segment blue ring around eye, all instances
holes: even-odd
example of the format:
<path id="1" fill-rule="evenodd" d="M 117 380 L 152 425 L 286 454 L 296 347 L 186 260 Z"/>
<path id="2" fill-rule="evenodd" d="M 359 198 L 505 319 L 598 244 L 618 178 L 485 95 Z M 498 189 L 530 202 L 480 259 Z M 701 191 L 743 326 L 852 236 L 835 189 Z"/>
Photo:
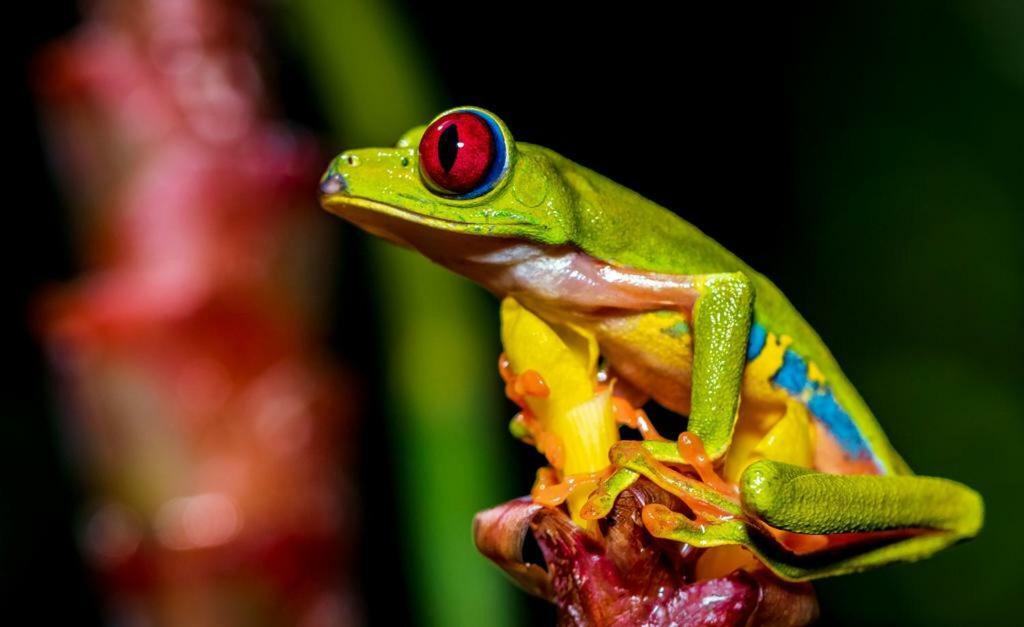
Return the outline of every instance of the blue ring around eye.
<path id="1" fill-rule="evenodd" d="M 473 190 L 463 195 L 457 196 L 458 199 L 470 199 L 478 197 L 493 189 L 503 177 L 507 169 L 508 163 L 508 148 L 505 137 L 498 123 L 490 116 L 479 111 L 469 110 L 469 112 L 484 120 L 488 124 L 495 146 L 495 157 L 482 183 Z"/>

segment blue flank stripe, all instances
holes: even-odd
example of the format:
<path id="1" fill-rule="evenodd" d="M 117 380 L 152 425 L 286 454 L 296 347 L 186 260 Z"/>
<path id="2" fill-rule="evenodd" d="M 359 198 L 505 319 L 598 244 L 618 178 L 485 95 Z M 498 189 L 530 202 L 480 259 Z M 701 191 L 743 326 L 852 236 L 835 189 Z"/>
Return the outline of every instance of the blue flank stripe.
<path id="1" fill-rule="evenodd" d="M 783 364 L 772 378 L 772 383 L 787 391 L 791 396 L 805 402 L 808 409 L 816 418 L 822 422 L 847 454 L 854 458 L 874 457 L 857 427 L 848 413 L 839 405 L 830 388 L 808 378 L 808 369 L 806 361 L 792 350 L 787 349 L 783 356 Z M 747 355 L 747 360 L 753 360 L 763 351 L 767 338 L 766 328 L 759 324 L 753 324 L 751 329 Z"/>
<path id="2" fill-rule="evenodd" d="M 766 342 L 767 333 L 765 328 L 759 324 L 752 324 L 748 345 L 747 360 L 750 361 L 756 358 L 761 352 Z"/>
<path id="3" fill-rule="evenodd" d="M 826 389 L 814 394 L 807 404 L 808 409 L 825 424 L 830 432 L 837 440 L 845 451 L 855 458 L 869 457 L 870 452 L 859 430 L 853 423 L 850 417 L 838 403 L 830 390 Z"/>
<path id="4" fill-rule="evenodd" d="M 794 397 L 805 401 L 807 407 L 814 416 L 823 422 L 829 431 L 836 439 L 845 452 L 855 458 L 869 457 L 870 452 L 859 430 L 853 422 L 851 418 L 839 404 L 828 386 L 819 386 L 817 382 L 810 381 L 807 376 L 807 365 L 804 359 L 788 348 L 783 357 L 783 365 L 772 379 L 773 383 L 786 390 Z"/>
<path id="5" fill-rule="evenodd" d="M 807 376 L 807 364 L 803 359 L 791 350 L 786 350 L 783 357 L 783 364 L 772 380 L 777 385 L 788 391 L 794 396 L 801 396 L 809 384 Z"/>

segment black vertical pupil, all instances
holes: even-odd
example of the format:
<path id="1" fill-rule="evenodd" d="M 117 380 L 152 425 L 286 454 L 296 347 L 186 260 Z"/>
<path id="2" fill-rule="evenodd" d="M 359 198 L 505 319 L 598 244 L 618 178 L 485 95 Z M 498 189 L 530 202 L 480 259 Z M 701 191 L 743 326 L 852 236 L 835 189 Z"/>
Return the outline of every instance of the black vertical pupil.
<path id="1" fill-rule="evenodd" d="M 457 124 L 450 124 L 441 134 L 438 144 L 438 154 L 440 163 L 445 172 L 449 174 L 456 161 L 459 148 L 459 141 Z"/>

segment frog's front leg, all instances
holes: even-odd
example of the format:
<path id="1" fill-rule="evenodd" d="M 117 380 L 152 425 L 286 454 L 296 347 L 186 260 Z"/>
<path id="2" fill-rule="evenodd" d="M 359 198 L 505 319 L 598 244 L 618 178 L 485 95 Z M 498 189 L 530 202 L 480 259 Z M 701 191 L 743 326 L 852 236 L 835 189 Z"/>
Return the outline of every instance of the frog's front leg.
<path id="1" fill-rule="evenodd" d="M 692 309 L 694 353 L 691 380 L 691 406 L 687 431 L 680 435 L 678 448 L 667 443 L 647 441 L 639 448 L 626 443 L 618 444 L 609 455 L 616 470 L 596 491 L 583 510 L 583 517 L 591 519 L 601 518 L 610 511 L 617 496 L 643 474 L 654 481 L 672 471 L 657 465 L 666 463 L 689 466 L 714 487 L 710 494 L 727 492 L 710 466 L 727 452 L 733 436 L 753 312 L 754 291 L 751 281 L 742 273 L 724 273 L 678 278 L 679 283 L 692 284 L 698 293 Z M 693 457 L 710 457 L 706 466 Z M 695 450 L 694 443 L 703 445 Z M 624 454 L 627 445 L 630 454 Z"/>
<path id="2" fill-rule="evenodd" d="M 753 312 L 754 292 L 750 279 L 740 272 L 699 276 L 696 285 L 700 294 L 695 303 L 692 314 L 694 350 L 692 374 L 691 410 L 687 429 L 699 438 L 712 460 L 718 460 L 727 452 L 733 436 Z"/>
<path id="3" fill-rule="evenodd" d="M 704 445 L 711 460 L 718 461 L 727 451 L 732 439 L 753 314 L 754 288 L 751 279 L 741 272 L 688 275 L 645 272 L 574 258 L 573 273 L 587 278 L 597 289 L 582 290 L 588 297 L 574 301 L 574 305 L 589 311 L 614 310 L 620 312 L 677 312 L 691 317 L 692 363 L 680 369 L 670 356 L 666 362 L 669 372 L 684 370 L 690 381 L 674 381 L 662 371 L 657 374 L 646 372 L 643 362 L 654 354 L 680 352 L 679 347 L 651 346 L 649 337 L 625 337 L 620 332 L 606 330 L 607 338 L 601 349 L 614 367 L 632 377 L 632 383 L 670 409 L 689 413 L 689 429 Z M 674 326 L 662 330 L 669 339 L 654 339 L 653 342 L 679 342 Z M 670 391 L 663 388 L 675 384 L 680 390 L 688 387 L 689 399 L 680 403 L 678 390 Z"/>

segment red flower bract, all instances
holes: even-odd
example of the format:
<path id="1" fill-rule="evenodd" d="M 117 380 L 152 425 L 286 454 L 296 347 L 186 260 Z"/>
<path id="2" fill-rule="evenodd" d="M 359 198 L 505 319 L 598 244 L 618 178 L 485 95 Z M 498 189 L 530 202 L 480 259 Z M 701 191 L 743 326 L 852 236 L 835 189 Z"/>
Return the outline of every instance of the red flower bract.
<path id="1" fill-rule="evenodd" d="M 796 626 L 809 624 L 817 617 L 818 608 L 811 585 L 782 582 L 765 569 L 752 572 L 738 570 L 724 577 L 695 581 L 692 570 L 701 550 L 687 545 L 657 540 L 648 535 L 640 520 L 640 512 L 645 504 L 658 503 L 672 506 L 674 498 L 647 481 L 640 481 L 620 496 L 599 540 L 576 526 L 562 510 L 543 508 L 526 498 L 514 500 L 476 515 L 473 532 L 479 549 L 528 592 L 553 602 L 558 608 L 559 624 L 566 626 L 700 625 L 707 626 L 750 625 Z M 527 533 L 532 533 L 547 563 L 546 569 L 523 561 L 522 549 Z"/>

